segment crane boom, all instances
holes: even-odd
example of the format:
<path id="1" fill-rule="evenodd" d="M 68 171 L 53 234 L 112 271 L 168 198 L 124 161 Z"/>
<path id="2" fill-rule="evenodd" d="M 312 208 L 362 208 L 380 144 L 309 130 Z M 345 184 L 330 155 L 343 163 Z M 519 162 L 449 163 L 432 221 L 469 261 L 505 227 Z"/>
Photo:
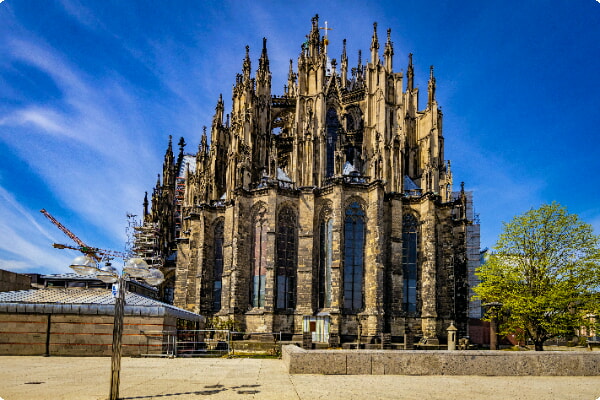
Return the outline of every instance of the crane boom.
<path id="1" fill-rule="evenodd" d="M 70 245 L 54 243 L 52 247 L 59 249 L 68 249 L 77 250 L 90 255 L 96 257 L 100 255 L 115 258 L 127 259 L 132 256 L 124 252 L 96 248 L 82 247 L 78 247 Z"/>
<path id="2" fill-rule="evenodd" d="M 79 238 L 68 229 L 64 226 L 49 213 L 44 209 L 39 210 L 43 214 L 54 224 L 64 233 L 76 243 L 83 248 L 90 248 L 86 244 L 82 242 Z"/>

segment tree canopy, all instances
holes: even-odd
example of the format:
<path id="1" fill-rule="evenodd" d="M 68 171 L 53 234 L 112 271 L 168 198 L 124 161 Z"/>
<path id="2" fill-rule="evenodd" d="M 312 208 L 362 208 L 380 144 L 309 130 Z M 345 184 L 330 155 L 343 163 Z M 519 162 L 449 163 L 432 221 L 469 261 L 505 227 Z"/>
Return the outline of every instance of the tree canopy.
<path id="1" fill-rule="evenodd" d="M 576 214 L 569 214 L 561 204 L 553 202 L 527 212 L 504 224 L 503 231 L 489 258 L 476 272 L 482 282 L 473 290 L 483 303 L 500 303 L 494 312 L 500 312 L 500 329 L 503 334 L 520 333 L 534 342 L 536 350 L 543 350 L 544 341 L 557 336 L 572 336 L 577 329 L 590 323 L 590 316 L 598 312 L 598 295 L 600 287 L 600 237 L 594 234 L 591 225 L 582 222 Z"/>

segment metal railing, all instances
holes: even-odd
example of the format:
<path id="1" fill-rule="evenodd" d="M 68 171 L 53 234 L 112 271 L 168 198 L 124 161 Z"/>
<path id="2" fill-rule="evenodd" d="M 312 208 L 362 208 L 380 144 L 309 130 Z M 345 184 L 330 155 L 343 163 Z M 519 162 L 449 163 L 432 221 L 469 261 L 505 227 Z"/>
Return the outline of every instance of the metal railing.
<path id="1" fill-rule="evenodd" d="M 220 356 L 229 355 L 231 351 L 231 332 L 228 330 L 179 330 L 177 333 L 177 339 L 175 343 L 175 357 L 182 357 L 215 356 Z"/>

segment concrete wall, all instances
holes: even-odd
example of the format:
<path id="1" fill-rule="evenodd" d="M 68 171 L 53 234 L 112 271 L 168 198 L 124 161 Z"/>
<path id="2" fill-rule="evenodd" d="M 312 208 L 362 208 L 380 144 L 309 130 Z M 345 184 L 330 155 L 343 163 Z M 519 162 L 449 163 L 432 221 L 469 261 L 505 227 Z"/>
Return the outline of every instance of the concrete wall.
<path id="1" fill-rule="evenodd" d="M 114 316 L 108 315 L 31 314 L 19 313 L 0 313 L 0 355 L 62 355 L 75 356 L 109 356 L 111 352 Z M 176 318 L 171 316 L 143 316 L 125 315 L 122 345 L 123 355 L 127 356 L 154 353 L 161 353 L 163 349 L 163 336 L 155 332 L 176 330 Z"/>
<path id="2" fill-rule="evenodd" d="M 324 374 L 353 375 L 357 374 L 390 375 L 466 375 L 499 376 L 600 376 L 600 352 L 522 352 L 500 351 L 395 351 L 373 350 L 304 350 L 292 344 L 282 347 L 282 358 L 290 374 Z"/>

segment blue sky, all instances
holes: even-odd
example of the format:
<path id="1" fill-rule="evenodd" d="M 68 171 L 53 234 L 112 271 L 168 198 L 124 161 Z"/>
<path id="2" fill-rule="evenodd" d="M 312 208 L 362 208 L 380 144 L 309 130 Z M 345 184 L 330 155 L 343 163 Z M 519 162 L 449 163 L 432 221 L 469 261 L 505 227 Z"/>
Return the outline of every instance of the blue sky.
<path id="1" fill-rule="evenodd" d="M 483 246 L 493 247 L 504 221 L 546 202 L 557 201 L 600 231 L 600 185 L 598 156 L 600 117 L 600 3 L 594 0 L 510 1 L 399 1 L 379 2 L 351 1 L 103 1 L 5 0 L 0 2 L 0 268 L 20 272 L 64 273 L 75 252 L 51 248 L 52 242 L 71 242 L 38 211 L 44 207 L 89 245 L 116 250 L 125 248 L 126 213 L 141 214 L 143 197 L 155 184 L 169 136 L 185 137 L 190 153 L 197 149 L 203 125 L 210 125 L 220 92 L 229 113 L 235 74 L 241 71 L 245 45 L 249 45 L 255 71 L 263 40 L 266 36 L 273 79 L 273 94 L 282 94 L 290 59 L 296 60 L 313 15 L 319 13 L 321 26 L 328 20 L 331 57 L 339 58 L 343 38 L 347 39 L 350 66 L 356 65 L 358 49 L 368 54 L 374 21 L 378 22 L 380 40 L 391 27 L 396 71 L 405 70 L 409 52 L 414 53 L 416 84 L 422 89 L 421 105 L 423 109 L 430 64 L 435 66 L 438 101 L 443 109 L 446 158 L 451 160 L 456 190 L 462 180 L 474 192 L 476 213 L 480 214 Z"/>

